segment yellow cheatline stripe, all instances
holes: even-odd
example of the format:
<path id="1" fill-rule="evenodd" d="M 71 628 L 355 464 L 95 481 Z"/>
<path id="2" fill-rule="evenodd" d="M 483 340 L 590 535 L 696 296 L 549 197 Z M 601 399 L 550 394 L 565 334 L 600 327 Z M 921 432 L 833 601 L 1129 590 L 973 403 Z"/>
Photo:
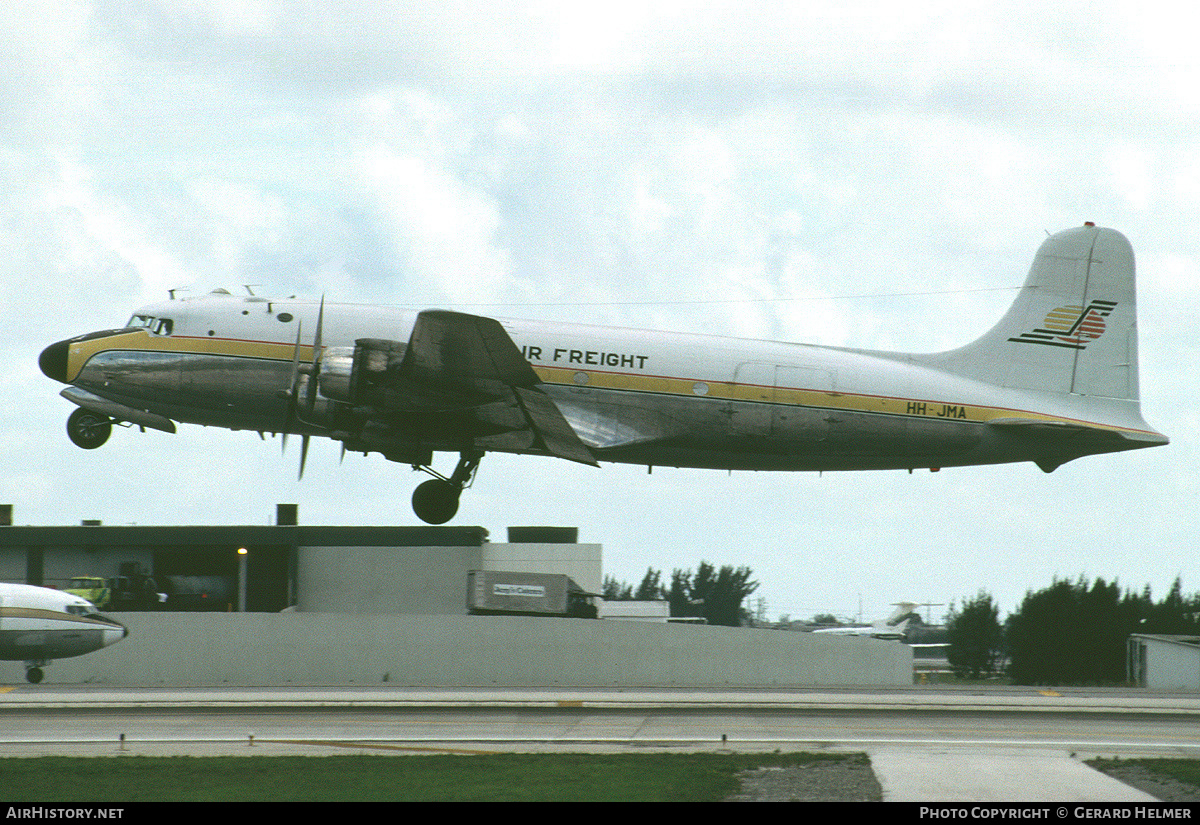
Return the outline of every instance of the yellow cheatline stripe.
<path id="1" fill-rule="evenodd" d="M 659 376 L 534 366 L 539 377 L 544 383 L 562 386 L 584 386 L 592 388 L 766 403 L 822 409 L 981 423 L 1002 418 L 1020 418 L 1035 422 L 1066 423 L 1119 432 L 1128 432 L 1123 428 L 1015 409 L 949 403 L 945 402 L 820 390 L 779 388 L 710 380 L 706 381 Z M 697 384 L 703 384 L 704 395 L 697 394 Z"/>
<path id="2" fill-rule="evenodd" d="M 948 403 L 944 401 L 902 398 L 823 390 L 780 388 L 715 380 L 708 380 L 560 367 L 533 365 L 535 372 L 544 383 L 562 386 L 585 386 L 591 388 L 763 403 L 833 410 L 984 423 L 997 418 L 1020 418 L 1032 421 L 1074 424 L 1118 432 L 1131 432 L 1123 428 L 1015 409 Z M 277 361 L 292 361 L 295 344 L 234 339 L 156 336 L 144 329 L 80 342 L 71 346 L 69 382 L 75 377 L 86 362 L 97 353 L 111 349 L 221 355 Z M 300 345 L 301 361 L 312 360 L 312 346 Z"/>
<path id="3" fill-rule="evenodd" d="M 68 382 L 72 381 L 92 357 L 99 353 L 110 350 L 178 353 L 185 354 L 214 354 L 279 361 L 291 361 L 295 351 L 295 343 L 255 341 L 215 338 L 199 338 L 175 336 L 156 336 L 145 330 L 134 330 L 130 332 L 81 341 L 71 345 L 68 360 Z M 300 344 L 300 357 L 301 361 L 310 361 L 312 357 L 312 346 Z"/>
<path id="4" fill-rule="evenodd" d="M 20 618 L 59 621 L 109 627 L 113 625 L 113 621 L 96 618 L 94 614 L 74 614 L 61 611 L 41 608 L 9 607 L 0 608 L 0 616 L 10 619 Z"/>

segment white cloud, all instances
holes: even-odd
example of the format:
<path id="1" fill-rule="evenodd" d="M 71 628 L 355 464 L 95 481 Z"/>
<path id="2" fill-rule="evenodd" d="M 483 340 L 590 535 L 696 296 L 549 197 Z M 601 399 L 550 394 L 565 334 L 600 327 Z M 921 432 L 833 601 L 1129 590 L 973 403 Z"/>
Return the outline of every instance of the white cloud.
<path id="1" fill-rule="evenodd" d="M 481 194 L 466 187 L 446 169 L 437 165 L 433 160 L 383 146 L 358 152 L 355 159 L 359 186 L 377 200 L 379 210 L 390 224 L 395 250 L 415 284 L 425 285 L 430 278 L 439 288 L 421 294 L 454 302 L 497 301 L 508 291 L 511 266 L 504 251 L 495 246 L 494 239 L 500 223 L 495 206 Z"/>

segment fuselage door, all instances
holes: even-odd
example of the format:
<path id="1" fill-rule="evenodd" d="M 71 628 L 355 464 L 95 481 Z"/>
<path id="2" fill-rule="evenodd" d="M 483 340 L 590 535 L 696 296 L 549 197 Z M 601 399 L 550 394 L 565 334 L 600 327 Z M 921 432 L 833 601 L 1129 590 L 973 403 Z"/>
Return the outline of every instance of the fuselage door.
<path id="1" fill-rule="evenodd" d="M 828 405 L 834 394 L 835 377 L 833 372 L 818 367 L 787 365 L 776 365 L 775 370 L 775 405 L 773 409 L 772 432 L 776 437 L 788 439 L 823 440 L 832 425 L 836 425 L 838 417 L 830 412 Z"/>
<path id="2" fill-rule="evenodd" d="M 736 393 L 728 408 L 731 432 L 736 435 L 766 437 L 771 433 L 772 408 L 775 398 L 775 364 L 763 362 L 744 362 L 735 369 Z"/>

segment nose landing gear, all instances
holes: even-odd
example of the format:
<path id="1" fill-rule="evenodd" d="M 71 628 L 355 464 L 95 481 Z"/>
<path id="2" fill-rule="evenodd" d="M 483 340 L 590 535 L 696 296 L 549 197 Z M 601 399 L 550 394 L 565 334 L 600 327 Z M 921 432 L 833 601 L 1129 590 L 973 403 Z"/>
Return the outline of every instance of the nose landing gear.
<path id="1" fill-rule="evenodd" d="M 112 431 L 112 419 L 107 416 L 79 407 L 69 416 L 67 424 L 67 432 L 70 439 L 77 446 L 84 449 L 96 449 L 106 442 Z"/>
<path id="2" fill-rule="evenodd" d="M 434 478 L 419 485 L 414 491 L 412 498 L 412 504 L 415 514 L 426 523 L 438 525 L 446 523 L 457 513 L 461 491 L 469 486 L 484 454 L 482 450 L 471 450 L 462 452 L 454 473 L 448 479 L 427 466 L 414 465 L 414 469 L 430 473 Z"/>

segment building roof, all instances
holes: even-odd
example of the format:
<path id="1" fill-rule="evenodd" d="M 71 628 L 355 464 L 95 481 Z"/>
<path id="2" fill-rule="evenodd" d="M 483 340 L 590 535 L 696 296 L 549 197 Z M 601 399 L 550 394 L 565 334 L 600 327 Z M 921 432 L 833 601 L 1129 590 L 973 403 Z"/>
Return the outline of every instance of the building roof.
<path id="1" fill-rule="evenodd" d="M 1184 645 L 1194 647 L 1200 647 L 1200 637 L 1193 635 L 1151 634 L 1131 634 L 1131 638 L 1143 639 Z"/>
<path id="2" fill-rule="evenodd" d="M 480 546 L 487 541 L 488 533 L 485 528 L 476 526 L 450 527 L 394 526 L 319 526 L 234 525 L 212 526 L 4 526 L 0 527 L 0 548 L 27 547 L 114 547 L 243 545 L 422 547 L 435 546 Z"/>

